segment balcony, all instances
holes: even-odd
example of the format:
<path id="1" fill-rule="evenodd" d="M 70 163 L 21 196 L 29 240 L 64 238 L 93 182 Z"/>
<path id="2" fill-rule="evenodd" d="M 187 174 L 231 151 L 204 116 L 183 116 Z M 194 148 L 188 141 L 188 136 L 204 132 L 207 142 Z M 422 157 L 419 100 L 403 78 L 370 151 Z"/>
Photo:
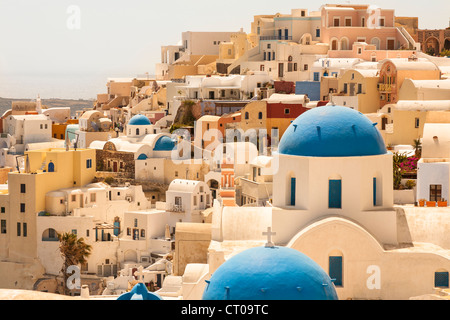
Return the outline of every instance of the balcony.
<path id="1" fill-rule="evenodd" d="M 269 40 L 288 40 L 292 41 L 292 36 L 284 36 L 281 35 L 277 36 L 260 36 L 260 41 Z"/>
<path id="2" fill-rule="evenodd" d="M 393 90 L 393 85 L 391 84 L 379 83 L 377 86 L 378 91 L 381 92 L 392 92 Z"/>
<path id="3" fill-rule="evenodd" d="M 180 205 L 174 204 L 176 205 L 171 206 L 169 211 L 172 212 L 180 213 L 184 213 L 185 211 L 184 207 L 182 206 L 184 205 Z"/>

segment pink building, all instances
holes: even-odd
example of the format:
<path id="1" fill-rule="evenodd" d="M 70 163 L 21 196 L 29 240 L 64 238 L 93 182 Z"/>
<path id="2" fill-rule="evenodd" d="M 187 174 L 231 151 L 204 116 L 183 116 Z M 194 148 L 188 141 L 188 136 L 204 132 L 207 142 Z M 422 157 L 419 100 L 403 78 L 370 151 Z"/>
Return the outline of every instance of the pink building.
<path id="1" fill-rule="evenodd" d="M 321 7 L 322 38 L 322 42 L 330 44 L 330 50 L 352 50 L 354 42 L 363 42 L 374 45 L 377 50 L 394 50 L 410 48 L 415 43 L 411 43 L 410 36 L 400 28 L 395 27 L 395 19 L 394 10 L 377 8 L 367 5 L 326 5 Z"/>
<path id="2" fill-rule="evenodd" d="M 366 61 L 377 62 L 385 59 L 402 58 L 408 59 L 411 55 L 417 52 L 413 50 L 377 50 L 375 45 L 370 45 L 366 43 L 362 42 L 354 42 L 351 50 L 330 50 L 328 54 L 329 58 L 358 58 Z"/>

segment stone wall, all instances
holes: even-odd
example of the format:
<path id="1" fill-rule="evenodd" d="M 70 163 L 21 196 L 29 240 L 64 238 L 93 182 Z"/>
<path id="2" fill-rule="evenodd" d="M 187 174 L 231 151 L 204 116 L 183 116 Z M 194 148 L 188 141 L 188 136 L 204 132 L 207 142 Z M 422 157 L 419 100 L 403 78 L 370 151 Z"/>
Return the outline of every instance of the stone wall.
<path id="1" fill-rule="evenodd" d="M 97 171 L 109 172 L 114 173 L 127 173 L 133 178 L 135 174 L 135 165 L 134 154 L 130 152 L 123 152 L 107 150 L 96 150 L 97 167 Z"/>

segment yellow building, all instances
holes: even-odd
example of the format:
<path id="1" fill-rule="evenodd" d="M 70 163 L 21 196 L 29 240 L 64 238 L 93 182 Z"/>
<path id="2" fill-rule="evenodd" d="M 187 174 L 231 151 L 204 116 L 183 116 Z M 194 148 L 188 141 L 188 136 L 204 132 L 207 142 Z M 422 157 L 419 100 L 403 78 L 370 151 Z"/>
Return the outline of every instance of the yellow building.
<path id="1" fill-rule="evenodd" d="M 390 132 L 386 132 L 386 144 L 395 145 L 413 145 L 414 141 L 415 140 L 423 138 L 424 127 L 426 123 L 450 123 L 450 101 L 408 101 L 400 101 L 395 105 L 388 105 L 385 107 L 390 108 L 391 117 L 393 124 L 393 130 Z"/>
<path id="2" fill-rule="evenodd" d="M 333 102 L 339 105 L 347 106 L 359 111 L 364 114 L 376 112 L 380 106 L 380 96 L 377 87 L 379 79 L 377 69 L 349 69 L 342 74 L 342 76 L 338 78 L 338 87 L 337 94 L 333 94 Z"/>
<path id="3" fill-rule="evenodd" d="M 11 274 L 11 277 L 3 277 L 0 281 L 0 287 L 16 287 L 9 279 L 21 279 L 17 285 L 18 289 L 31 287 L 42 269 L 41 263 L 37 260 L 37 239 L 41 236 L 36 233 L 37 216 L 45 209 L 45 195 L 50 191 L 66 188 L 80 187 L 90 183 L 94 180 L 96 164 L 95 150 L 87 149 L 70 150 L 60 149 L 45 149 L 26 152 L 24 168 L 20 168 L 20 172 L 11 172 L 8 176 L 8 189 L 0 191 L 0 218 L 1 222 L 0 245 L 0 274 Z"/>

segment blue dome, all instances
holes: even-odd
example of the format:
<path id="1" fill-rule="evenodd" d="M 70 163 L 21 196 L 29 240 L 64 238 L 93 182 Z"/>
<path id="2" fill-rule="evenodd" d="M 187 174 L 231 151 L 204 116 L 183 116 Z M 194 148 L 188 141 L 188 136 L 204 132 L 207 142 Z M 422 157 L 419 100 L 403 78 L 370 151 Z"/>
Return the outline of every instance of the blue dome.
<path id="1" fill-rule="evenodd" d="M 257 247 L 242 252 L 231 258 L 219 267 L 212 276 L 203 293 L 203 300 L 338 300 L 337 294 L 330 278 L 321 267 L 310 258 L 296 250 L 284 247 Z"/>
<path id="2" fill-rule="evenodd" d="M 338 106 L 325 106 L 312 109 L 304 113 L 295 120 L 291 124 L 284 134 L 279 145 L 279 154 L 302 156 L 317 157 L 345 157 L 372 156 L 386 154 L 387 150 L 383 139 L 375 124 L 370 121 L 366 116 L 361 113 L 350 108 Z"/>
<path id="3" fill-rule="evenodd" d="M 149 119 L 146 116 L 142 115 L 137 115 L 133 117 L 132 117 L 129 122 L 128 125 L 135 125 L 139 126 L 144 125 L 151 125 L 151 123 Z"/>
<path id="4" fill-rule="evenodd" d="M 167 136 L 162 136 L 164 137 L 159 138 L 155 145 L 154 149 L 152 150 L 157 151 L 173 151 L 176 145 L 176 141 Z"/>
<path id="5" fill-rule="evenodd" d="M 143 283 L 139 283 L 135 285 L 131 291 L 123 294 L 118 297 L 117 300 L 151 300 L 153 301 L 158 300 L 162 300 L 162 299 L 158 294 L 154 293 L 148 291 L 146 287 Z"/>

